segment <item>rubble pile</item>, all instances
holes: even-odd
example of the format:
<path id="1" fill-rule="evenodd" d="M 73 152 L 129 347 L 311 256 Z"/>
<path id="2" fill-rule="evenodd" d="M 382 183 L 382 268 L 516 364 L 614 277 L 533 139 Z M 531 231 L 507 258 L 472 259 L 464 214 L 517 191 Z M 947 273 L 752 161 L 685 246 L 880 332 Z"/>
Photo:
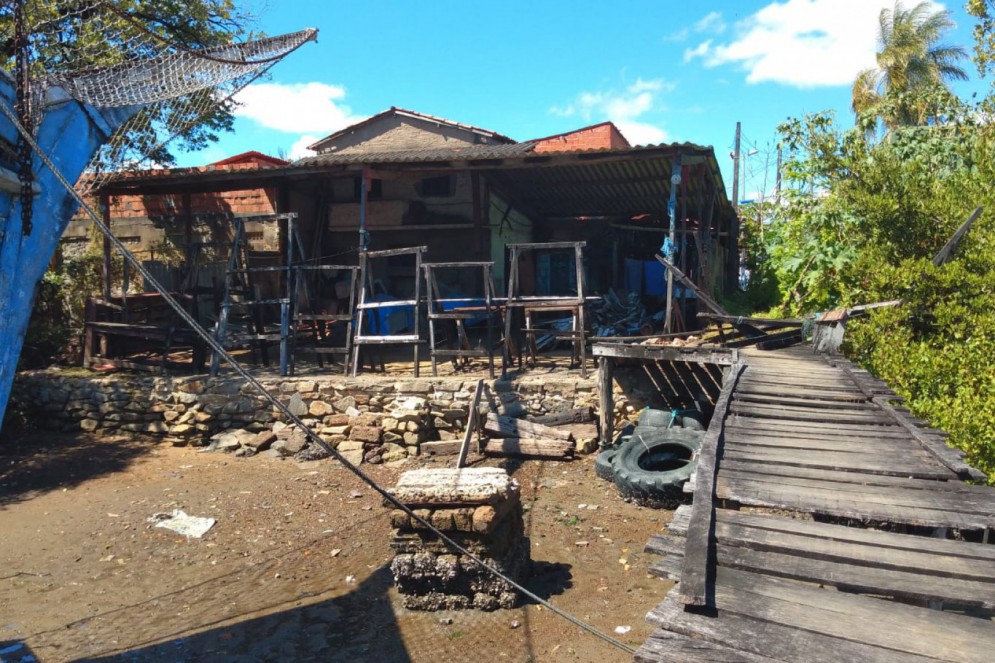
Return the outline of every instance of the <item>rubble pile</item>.
<path id="1" fill-rule="evenodd" d="M 405 505 L 492 568 L 517 581 L 527 573 L 530 560 L 528 538 L 524 536 L 523 516 L 519 485 L 501 468 L 446 468 L 409 471 L 401 475 L 394 493 Z M 518 597 L 513 586 L 450 547 L 434 533 L 404 511 L 397 509 L 391 513 L 393 531 L 390 546 L 396 554 L 390 566 L 405 608 L 421 610 L 437 610 L 474 608 L 484 610 L 515 607 Z"/>

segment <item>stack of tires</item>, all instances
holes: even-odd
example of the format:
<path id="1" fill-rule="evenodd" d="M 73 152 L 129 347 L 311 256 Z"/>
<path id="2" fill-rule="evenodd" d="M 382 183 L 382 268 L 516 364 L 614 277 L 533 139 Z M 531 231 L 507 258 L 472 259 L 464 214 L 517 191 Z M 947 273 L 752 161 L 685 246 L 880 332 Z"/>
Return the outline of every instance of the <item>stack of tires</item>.
<path id="1" fill-rule="evenodd" d="M 609 447 L 600 452 L 595 459 L 595 471 L 600 478 L 614 482 L 623 498 L 643 506 L 672 509 L 684 501 L 683 485 L 694 473 L 704 431 L 700 413 L 694 412 L 681 413 L 647 409 L 642 412 L 635 427 L 622 433 L 618 446 Z"/>

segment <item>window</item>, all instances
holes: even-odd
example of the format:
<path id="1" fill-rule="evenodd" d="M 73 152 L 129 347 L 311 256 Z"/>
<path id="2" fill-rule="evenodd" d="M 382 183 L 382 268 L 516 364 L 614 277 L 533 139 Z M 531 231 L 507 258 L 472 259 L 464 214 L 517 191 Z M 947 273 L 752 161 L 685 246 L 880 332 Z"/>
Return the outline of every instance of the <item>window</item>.
<path id="1" fill-rule="evenodd" d="M 367 195 L 368 200 L 382 199 L 382 180 L 378 179 L 370 179 L 370 188 Z M 353 185 L 354 201 L 361 201 L 361 195 L 362 177 L 355 177 Z"/>
<path id="2" fill-rule="evenodd" d="M 432 197 L 450 197 L 454 195 L 455 189 L 455 178 L 451 175 L 442 175 L 442 176 L 423 178 L 420 184 L 420 195 L 425 198 Z"/>

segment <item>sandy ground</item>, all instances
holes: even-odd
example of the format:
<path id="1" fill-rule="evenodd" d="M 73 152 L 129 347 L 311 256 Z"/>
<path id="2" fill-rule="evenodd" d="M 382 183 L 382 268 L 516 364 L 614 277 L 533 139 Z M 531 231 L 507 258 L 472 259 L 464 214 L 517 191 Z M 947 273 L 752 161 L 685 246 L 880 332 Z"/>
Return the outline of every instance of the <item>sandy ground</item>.
<path id="1" fill-rule="evenodd" d="M 426 613 L 402 609 L 390 572 L 388 511 L 369 487 L 331 460 L 306 463 L 262 457 L 244 459 L 142 440 L 8 432 L 0 443 L 0 651 L 1 661 L 307 661 L 625 661 L 631 657 L 535 603 L 489 613 L 466 611 Z M 478 464 L 505 465 L 521 483 L 534 564 L 528 587 L 563 610 L 636 648 L 651 631 L 643 616 L 662 599 L 670 584 L 646 573 L 653 556 L 641 552 L 650 535 L 663 531 L 672 514 L 623 503 L 611 485 L 596 478 L 591 455 L 571 462 L 476 460 Z M 146 521 L 154 514 L 179 508 L 192 515 L 216 517 L 218 523 L 201 539 L 186 539 Z M 413 460 L 401 467 L 363 466 L 381 484 L 391 486 L 401 471 L 426 465 Z"/>

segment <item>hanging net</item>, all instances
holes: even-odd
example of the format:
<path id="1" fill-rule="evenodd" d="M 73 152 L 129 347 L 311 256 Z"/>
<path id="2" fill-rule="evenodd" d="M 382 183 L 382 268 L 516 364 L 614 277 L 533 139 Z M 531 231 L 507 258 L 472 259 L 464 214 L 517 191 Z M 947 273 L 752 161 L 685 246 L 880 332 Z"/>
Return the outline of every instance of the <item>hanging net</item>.
<path id="1" fill-rule="evenodd" d="M 317 31 L 310 29 L 279 36 L 243 40 L 249 19 L 236 13 L 227 0 L 144 0 L 22 0 L 23 29 L 18 32 L 13 1 L 0 4 L 0 64 L 9 71 L 15 70 L 15 47 L 19 36 L 27 41 L 30 109 L 28 123 L 35 127 L 45 100 L 58 96 L 53 88 L 59 88 L 74 99 L 101 108 L 143 106 L 142 110 L 118 130 L 92 160 L 76 188 L 91 192 L 112 178 L 136 170 L 173 165 L 171 149 L 197 150 L 216 140 L 216 133 L 231 127 L 234 94 L 259 77 L 289 53 L 316 37 Z"/>

